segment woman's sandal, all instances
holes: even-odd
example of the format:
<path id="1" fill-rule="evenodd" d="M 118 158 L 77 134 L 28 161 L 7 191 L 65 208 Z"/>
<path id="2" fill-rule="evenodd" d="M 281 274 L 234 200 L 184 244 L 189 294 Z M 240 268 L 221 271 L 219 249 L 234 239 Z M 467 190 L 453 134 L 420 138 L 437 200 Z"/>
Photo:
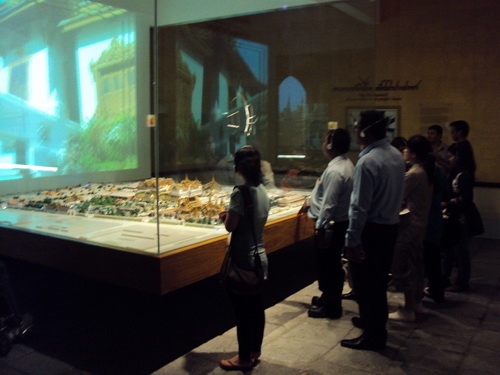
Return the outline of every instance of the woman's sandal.
<path id="1" fill-rule="evenodd" d="M 221 368 L 227 371 L 246 371 L 251 369 L 254 365 L 254 361 L 241 361 L 238 356 L 229 359 L 221 360 L 219 364 Z M 254 360 L 257 361 L 258 359 Z"/>
<path id="2" fill-rule="evenodd" d="M 252 352 L 251 355 L 252 367 L 253 367 L 257 366 L 260 362 L 260 358 L 261 354 L 260 352 Z"/>

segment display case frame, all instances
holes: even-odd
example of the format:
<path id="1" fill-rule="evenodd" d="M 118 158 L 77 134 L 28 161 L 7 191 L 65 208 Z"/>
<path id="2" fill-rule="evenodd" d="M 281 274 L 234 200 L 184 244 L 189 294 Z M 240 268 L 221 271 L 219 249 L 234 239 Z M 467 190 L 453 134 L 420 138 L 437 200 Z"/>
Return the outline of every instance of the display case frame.
<path id="1" fill-rule="evenodd" d="M 48 236 L 38 231 L 22 229 L 15 229 L 4 222 L 0 224 L 0 254 L 18 259 L 35 263 L 147 292 L 162 295 L 217 274 L 225 254 L 227 243 L 227 234 L 220 231 L 210 239 L 194 242 L 186 246 L 180 245 L 176 248 L 160 255 L 121 250 L 82 239 L 73 240 L 60 236 Z M 311 237 L 314 232 L 314 222 L 305 216 L 294 213 L 269 221 L 264 228 L 264 239 L 266 246 L 266 251 L 270 253 Z"/>
<path id="2" fill-rule="evenodd" d="M 341 7 L 334 1 L 262 10 L 187 22 L 159 25 L 156 1 L 146 0 L 140 4 L 132 0 L 73 3 L 55 0 L 51 2 L 5 4 L 2 22 L 11 26 L 12 35 L 7 35 L 1 57 L 0 76 L 7 77 L 8 85 L 0 84 L 0 99 L 14 99 L 30 116 L 12 112 L 0 128 L 0 201 L 7 202 L 16 194 L 53 192 L 68 187 L 154 180 L 152 214 L 147 218 L 102 217 L 89 208 L 71 215 L 50 204 L 33 211 L 11 207 L 0 210 L 0 254 L 158 294 L 164 294 L 217 273 L 225 250 L 227 234 L 220 223 L 199 226 L 168 222 L 161 211 L 159 179 L 173 177 L 178 184 L 188 175 L 207 183 L 219 172 L 223 180 L 214 179 L 229 188 L 240 183 L 234 176 L 232 156 L 239 146 L 249 143 L 258 145 L 270 175 L 277 177 L 272 183 L 285 192 L 301 189 L 312 190 L 315 178 L 327 164 L 321 149 L 321 137 L 332 121 L 343 127 L 344 99 L 330 88 L 341 83 L 342 75 L 323 61 L 325 57 L 343 66 L 352 59 L 360 60 L 362 76 L 373 76 L 375 4 L 371 1 L 346 1 Z M 291 205 L 287 211 L 270 216 L 264 232 L 266 251 L 271 252 L 313 236 L 312 221 L 297 213 L 299 206 Z M 32 68 L 42 58 L 46 84 L 41 88 L 28 73 L 35 68 L 18 69 L 19 62 L 30 61 Z M 21 15 L 46 33 L 38 36 L 37 27 L 29 27 L 22 38 L 16 38 L 23 26 L 13 18 Z M 94 97 L 103 100 L 89 111 L 83 101 Z M 12 182 L 2 168 L 6 159 L 15 176 Z M 76 196 L 66 198 L 87 203 L 93 198 Z M 286 99 L 299 86 L 301 98 Z M 317 27 L 325 31 L 320 39 L 311 31 Z M 50 142 L 63 137 L 62 143 L 57 146 Z M 137 159 L 128 160 L 131 149 Z M 197 23 L 196 27 L 185 27 L 190 22 Z M 329 82 L 324 82 L 324 77 L 335 77 Z M 209 161 L 214 150 L 217 158 Z M 295 86 L 285 89 L 291 80 Z M 321 69 L 322 75 L 310 74 Z M 43 95 L 33 95 L 39 88 Z"/>

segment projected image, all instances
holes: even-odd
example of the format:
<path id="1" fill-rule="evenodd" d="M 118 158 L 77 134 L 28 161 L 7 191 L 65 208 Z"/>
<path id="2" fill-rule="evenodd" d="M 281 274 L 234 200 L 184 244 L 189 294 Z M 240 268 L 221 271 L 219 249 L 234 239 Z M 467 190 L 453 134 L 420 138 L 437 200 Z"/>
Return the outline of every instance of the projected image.
<path id="1" fill-rule="evenodd" d="M 232 155 L 241 146 L 262 137 L 267 126 L 268 60 L 268 47 L 260 43 L 228 35 L 223 30 L 187 25 L 175 28 L 171 35 L 177 35 L 175 42 L 175 66 L 168 65 L 173 59 L 160 64 L 168 72 L 175 72 L 175 95 L 171 100 L 175 100 L 176 116 L 169 130 L 169 139 L 175 139 L 175 143 L 169 149 L 176 153 L 169 158 L 176 160 L 167 167 L 176 169 L 203 167 L 210 170 L 215 169 L 228 170 L 228 178 L 216 175 L 225 184 L 235 177 L 232 168 Z M 166 77 L 163 85 L 169 85 Z"/>
<path id="2" fill-rule="evenodd" d="M 0 30 L 2 37 L 0 41 L 0 181 L 74 174 L 132 169 L 138 167 L 137 144 L 135 18 L 125 10 L 90 1 L 56 0 L 49 1 L 9 0 L 0 2 Z"/>

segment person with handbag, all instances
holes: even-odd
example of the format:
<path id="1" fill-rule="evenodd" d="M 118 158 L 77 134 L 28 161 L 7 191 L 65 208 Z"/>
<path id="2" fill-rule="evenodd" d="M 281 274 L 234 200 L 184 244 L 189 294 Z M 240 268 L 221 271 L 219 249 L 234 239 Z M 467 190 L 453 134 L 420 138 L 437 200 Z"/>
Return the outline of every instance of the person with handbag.
<path id="1" fill-rule="evenodd" d="M 342 292 L 345 278 L 345 274 L 342 263 L 342 250 L 348 225 L 348 211 L 353 182 L 354 165 L 347 155 L 351 142 L 349 133 L 344 129 L 332 129 L 327 132 L 322 145 L 324 155 L 330 160 L 327 167 L 317 180 L 310 197 L 305 201 L 298 214 L 307 213 L 308 217 L 315 220 L 315 248 L 317 268 L 318 287 L 322 292 L 321 296 L 313 297 L 308 313 L 308 317 L 338 319 L 342 316 Z"/>
<path id="2" fill-rule="evenodd" d="M 263 238 L 263 232 L 270 208 L 270 202 L 262 181 L 260 153 L 254 146 L 246 145 L 241 148 L 235 153 L 234 164 L 235 173 L 243 178 L 245 184 L 234 187 L 230 200 L 228 210 L 220 213 L 219 218 L 224 224 L 231 237 L 224 265 L 221 273 L 226 282 L 229 298 L 235 313 L 238 345 L 238 354 L 231 358 L 220 361 L 220 367 L 226 370 L 248 370 L 258 364 L 262 345 L 265 323 L 265 314 L 263 302 L 263 284 L 267 276 L 267 256 L 265 250 Z M 247 279 L 251 285 L 243 285 Z"/>

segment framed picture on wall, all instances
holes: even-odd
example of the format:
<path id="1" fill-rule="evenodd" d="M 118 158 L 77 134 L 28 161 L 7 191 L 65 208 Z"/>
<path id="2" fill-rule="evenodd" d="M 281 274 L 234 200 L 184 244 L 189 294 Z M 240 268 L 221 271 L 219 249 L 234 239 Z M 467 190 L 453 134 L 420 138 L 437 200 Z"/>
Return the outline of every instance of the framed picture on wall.
<path id="1" fill-rule="evenodd" d="M 346 130 L 348 130 L 351 136 L 351 144 L 350 151 L 359 151 L 359 146 L 356 141 L 356 135 L 354 129 L 357 124 L 359 117 L 360 113 L 366 110 L 374 109 L 380 111 L 384 111 L 386 117 L 389 117 L 389 124 L 387 130 L 386 136 L 390 143 L 397 136 L 399 132 L 400 112 L 400 107 L 374 107 L 366 108 L 352 107 L 348 107 L 347 109 Z"/>

